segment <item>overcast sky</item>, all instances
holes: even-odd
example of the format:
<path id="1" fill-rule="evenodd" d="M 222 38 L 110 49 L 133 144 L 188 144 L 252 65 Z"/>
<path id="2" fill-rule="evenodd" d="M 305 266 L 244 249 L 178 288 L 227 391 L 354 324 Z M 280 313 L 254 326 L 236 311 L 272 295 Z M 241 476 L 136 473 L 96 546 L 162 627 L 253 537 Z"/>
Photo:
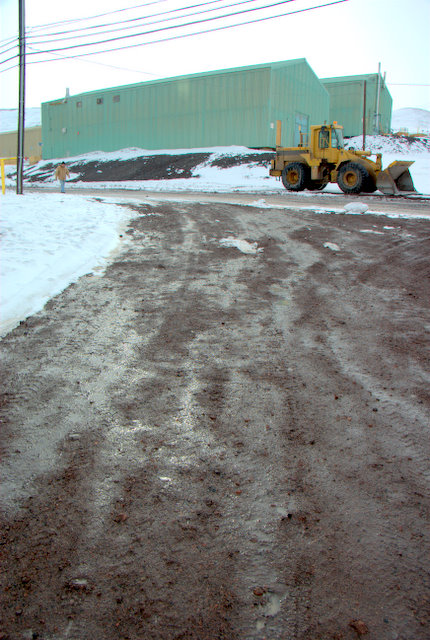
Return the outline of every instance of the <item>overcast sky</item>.
<path id="1" fill-rule="evenodd" d="M 56 27 L 55 31 L 115 21 L 119 28 L 122 20 L 144 16 L 153 16 L 152 21 L 156 19 L 157 14 L 181 7 L 191 7 L 209 0 L 146 0 L 147 6 L 128 11 L 117 10 L 144 4 L 138 0 L 25 0 L 25 17 L 27 32 L 26 107 L 37 107 L 43 102 L 63 97 L 68 87 L 71 94 L 173 76 L 305 57 L 319 78 L 325 77 L 377 73 L 379 61 L 393 99 L 393 109 L 408 107 L 430 109 L 430 0 L 347 0 L 338 4 L 230 29 L 76 59 L 32 64 L 35 49 L 52 48 L 73 43 L 61 41 L 48 45 L 34 41 L 36 34 L 42 40 L 48 29 L 34 30 L 35 26 L 118 11 L 91 22 L 72 23 Z M 5 52 L 9 46 L 6 40 L 16 36 L 18 31 L 18 0 L 0 0 L 0 62 L 13 55 L 14 51 Z M 16 108 L 18 101 L 18 69 L 3 70 L 18 63 L 16 59 L 0 65 L 0 108 Z M 239 22 L 325 4 L 334 0 L 291 0 L 268 11 L 246 13 L 233 19 Z M 144 37 L 148 41 L 223 25 L 227 22 L 214 21 L 180 30 L 172 30 Z M 274 4 L 280 0 L 251 0 L 235 9 L 248 9 L 252 6 Z M 107 44 L 104 49 L 135 44 L 138 40 L 128 39 Z M 216 0 L 216 6 L 226 6 L 240 0 Z M 45 54 L 45 60 L 50 60 L 58 54 Z M 111 38 L 121 34 L 109 33 L 102 38 Z M 62 51 L 63 56 L 76 52 Z M 212 12 L 199 17 L 215 16 Z M 146 26 L 140 31 L 156 28 Z M 168 22 L 158 26 L 173 24 Z"/>

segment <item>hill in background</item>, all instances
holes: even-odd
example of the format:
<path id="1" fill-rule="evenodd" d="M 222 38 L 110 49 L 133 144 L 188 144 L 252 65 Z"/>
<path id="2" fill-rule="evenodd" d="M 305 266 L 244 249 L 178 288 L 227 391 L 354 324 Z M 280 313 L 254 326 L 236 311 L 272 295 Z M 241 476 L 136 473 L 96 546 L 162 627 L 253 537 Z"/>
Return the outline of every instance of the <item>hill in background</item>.
<path id="1" fill-rule="evenodd" d="M 419 133 L 430 134 L 430 111 L 424 109 L 404 108 L 393 112 L 391 125 L 393 130 L 394 131 L 406 130 L 410 134 Z"/>
<path id="2" fill-rule="evenodd" d="M 12 132 L 17 130 L 18 126 L 18 109 L 0 109 L 0 133 Z M 36 107 L 34 108 L 29 108 L 25 109 L 25 127 L 30 128 L 36 126 L 41 126 L 41 107 Z"/>

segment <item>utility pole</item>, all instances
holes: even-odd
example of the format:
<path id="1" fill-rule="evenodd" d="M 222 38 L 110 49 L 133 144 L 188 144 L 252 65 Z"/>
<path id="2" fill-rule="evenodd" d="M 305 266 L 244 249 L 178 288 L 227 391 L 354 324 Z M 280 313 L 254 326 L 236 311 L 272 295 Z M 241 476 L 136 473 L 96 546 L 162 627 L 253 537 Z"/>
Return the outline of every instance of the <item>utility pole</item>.
<path id="1" fill-rule="evenodd" d="M 24 151 L 25 114 L 25 0 L 19 0 L 19 99 L 18 122 L 18 138 L 17 161 L 17 185 L 16 190 L 17 194 L 23 194 L 23 173 Z"/>
<path id="2" fill-rule="evenodd" d="M 366 100 L 367 88 L 367 84 L 366 80 L 364 80 L 363 89 L 363 123 L 362 144 L 362 149 L 365 150 L 366 127 Z"/>
<path id="3" fill-rule="evenodd" d="M 381 82 L 381 63 L 378 63 L 378 69 L 377 88 L 377 92 L 376 113 L 376 134 L 380 134 L 380 114 L 379 112 L 380 108 L 380 104 Z"/>

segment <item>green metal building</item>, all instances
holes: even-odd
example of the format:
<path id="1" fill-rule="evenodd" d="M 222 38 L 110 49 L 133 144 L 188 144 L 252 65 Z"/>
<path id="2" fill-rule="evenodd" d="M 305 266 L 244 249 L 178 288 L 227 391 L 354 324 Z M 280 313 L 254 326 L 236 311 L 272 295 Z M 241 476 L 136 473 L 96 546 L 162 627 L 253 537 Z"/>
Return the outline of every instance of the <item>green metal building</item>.
<path id="1" fill-rule="evenodd" d="M 80 94 L 42 104 L 42 126 L 43 158 L 63 158 L 94 151 L 111 151 L 129 147 L 139 147 L 148 150 L 190 148 L 239 145 L 254 148 L 275 147 L 276 120 L 282 120 L 282 145 L 296 145 L 299 141 L 299 131 L 308 132 L 310 125 L 329 120 L 329 95 L 305 59 L 292 60 L 196 74 L 123 86 Z"/>
<path id="2" fill-rule="evenodd" d="M 330 94 L 330 109 L 329 118 L 331 122 L 336 121 L 344 127 L 344 136 L 356 136 L 363 134 L 363 125 L 364 103 L 365 101 L 366 122 L 366 134 L 389 133 L 391 128 L 392 98 L 380 73 L 374 74 L 326 78 L 320 80 Z"/>

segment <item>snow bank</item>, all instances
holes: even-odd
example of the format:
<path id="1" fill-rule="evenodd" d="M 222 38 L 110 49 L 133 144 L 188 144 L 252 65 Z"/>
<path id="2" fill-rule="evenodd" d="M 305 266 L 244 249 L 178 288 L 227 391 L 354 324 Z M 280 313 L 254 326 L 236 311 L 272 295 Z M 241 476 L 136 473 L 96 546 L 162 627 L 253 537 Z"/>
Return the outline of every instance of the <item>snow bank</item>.
<path id="1" fill-rule="evenodd" d="M 57 194 L 32 194 L 18 195 L 7 192 L 5 196 L 1 196 L 2 242 L 0 309 L 0 335 L 4 335 L 26 317 L 40 310 L 47 301 L 81 276 L 92 271 L 101 271 L 109 255 L 118 245 L 120 230 L 129 218 L 124 208 L 110 204 L 101 204 L 88 197 Z"/>

